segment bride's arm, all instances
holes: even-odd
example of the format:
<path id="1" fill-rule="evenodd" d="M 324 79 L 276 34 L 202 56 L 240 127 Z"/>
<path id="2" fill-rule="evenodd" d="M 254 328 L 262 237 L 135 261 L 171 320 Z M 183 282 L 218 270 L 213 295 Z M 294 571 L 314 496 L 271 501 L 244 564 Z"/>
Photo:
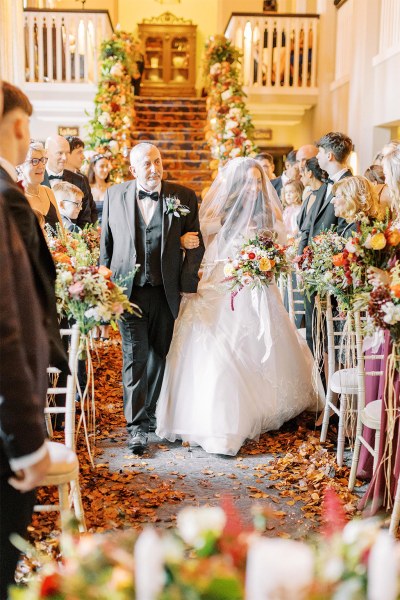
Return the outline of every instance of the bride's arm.
<path id="1" fill-rule="evenodd" d="M 220 230 L 221 226 L 221 221 L 220 217 L 215 217 L 217 218 L 210 219 L 204 218 L 200 223 L 201 233 L 202 231 L 203 236 L 209 236 L 215 234 Z"/>

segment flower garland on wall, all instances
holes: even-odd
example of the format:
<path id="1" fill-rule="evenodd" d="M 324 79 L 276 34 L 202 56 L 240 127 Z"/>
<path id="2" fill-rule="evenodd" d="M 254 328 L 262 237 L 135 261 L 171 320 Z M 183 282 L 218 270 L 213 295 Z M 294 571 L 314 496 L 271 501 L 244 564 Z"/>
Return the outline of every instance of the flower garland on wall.
<path id="1" fill-rule="evenodd" d="M 238 65 L 242 53 L 228 39 L 221 35 L 209 37 L 205 46 L 204 72 L 206 79 L 208 120 L 206 131 L 206 139 L 210 147 L 213 159 L 210 164 L 214 178 L 219 167 L 231 158 L 242 156 L 251 156 L 258 152 L 253 140 L 254 127 L 245 102 L 246 95 L 242 88 Z"/>
<path id="2" fill-rule="evenodd" d="M 87 147 L 93 154 L 104 153 L 112 162 L 111 180 L 118 183 L 128 178 L 128 166 L 127 158 L 130 146 L 130 133 L 135 120 L 134 97 L 131 79 L 136 74 L 137 66 L 133 60 L 135 40 L 131 33 L 116 31 L 109 40 L 104 41 L 101 46 L 100 58 L 102 62 L 98 91 L 94 100 L 95 106 L 94 115 L 88 126 L 88 134 Z"/>

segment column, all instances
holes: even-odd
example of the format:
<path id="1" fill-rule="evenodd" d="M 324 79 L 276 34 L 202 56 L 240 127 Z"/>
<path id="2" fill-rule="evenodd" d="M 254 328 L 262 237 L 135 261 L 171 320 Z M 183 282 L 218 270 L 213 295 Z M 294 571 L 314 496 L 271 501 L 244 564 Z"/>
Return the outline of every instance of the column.
<path id="1" fill-rule="evenodd" d="M 24 25 L 23 4 L 22 0 L 0 0 L 0 78 L 19 86 L 23 84 L 24 80 L 24 54 L 25 50 L 24 41 Z"/>

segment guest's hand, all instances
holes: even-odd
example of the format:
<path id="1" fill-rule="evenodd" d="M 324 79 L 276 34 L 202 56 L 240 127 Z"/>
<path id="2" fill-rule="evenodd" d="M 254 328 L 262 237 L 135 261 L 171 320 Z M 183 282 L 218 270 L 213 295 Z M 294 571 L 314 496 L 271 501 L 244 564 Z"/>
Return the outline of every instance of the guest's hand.
<path id="1" fill-rule="evenodd" d="M 187 232 L 187 233 L 180 237 L 180 241 L 181 247 L 185 249 L 186 250 L 194 249 L 198 247 L 200 242 L 199 243 L 198 232 Z"/>
<path id="2" fill-rule="evenodd" d="M 47 450 L 45 456 L 38 462 L 16 473 L 13 477 L 9 478 L 8 483 L 17 490 L 24 492 L 30 491 L 39 486 L 47 474 L 51 465 L 50 456 Z"/>
<path id="3" fill-rule="evenodd" d="M 382 285 L 386 285 L 390 284 L 390 276 L 388 272 L 374 267 L 369 267 L 367 271 L 367 278 L 369 283 L 375 287 Z"/>

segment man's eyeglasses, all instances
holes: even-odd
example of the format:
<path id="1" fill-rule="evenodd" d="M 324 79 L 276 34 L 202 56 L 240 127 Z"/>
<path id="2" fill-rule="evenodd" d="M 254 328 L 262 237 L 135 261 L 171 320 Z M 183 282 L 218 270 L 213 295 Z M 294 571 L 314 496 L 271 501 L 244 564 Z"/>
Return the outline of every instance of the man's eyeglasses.
<path id="1" fill-rule="evenodd" d="M 40 157 L 42 158 L 35 158 L 29 159 L 26 161 L 24 161 L 33 165 L 34 166 L 38 166 L 40 162 L 41 163 L 45 166 L 49 158 L 45 157 Z"/>
<path id="2" fill-rule="evenodd" d="M 63 199 L 63 202 L 68 202 L 74 204 L 77 208 L 81 208 L 82 206 L 82 202 L 78 202 L 67 199 Z"/>

